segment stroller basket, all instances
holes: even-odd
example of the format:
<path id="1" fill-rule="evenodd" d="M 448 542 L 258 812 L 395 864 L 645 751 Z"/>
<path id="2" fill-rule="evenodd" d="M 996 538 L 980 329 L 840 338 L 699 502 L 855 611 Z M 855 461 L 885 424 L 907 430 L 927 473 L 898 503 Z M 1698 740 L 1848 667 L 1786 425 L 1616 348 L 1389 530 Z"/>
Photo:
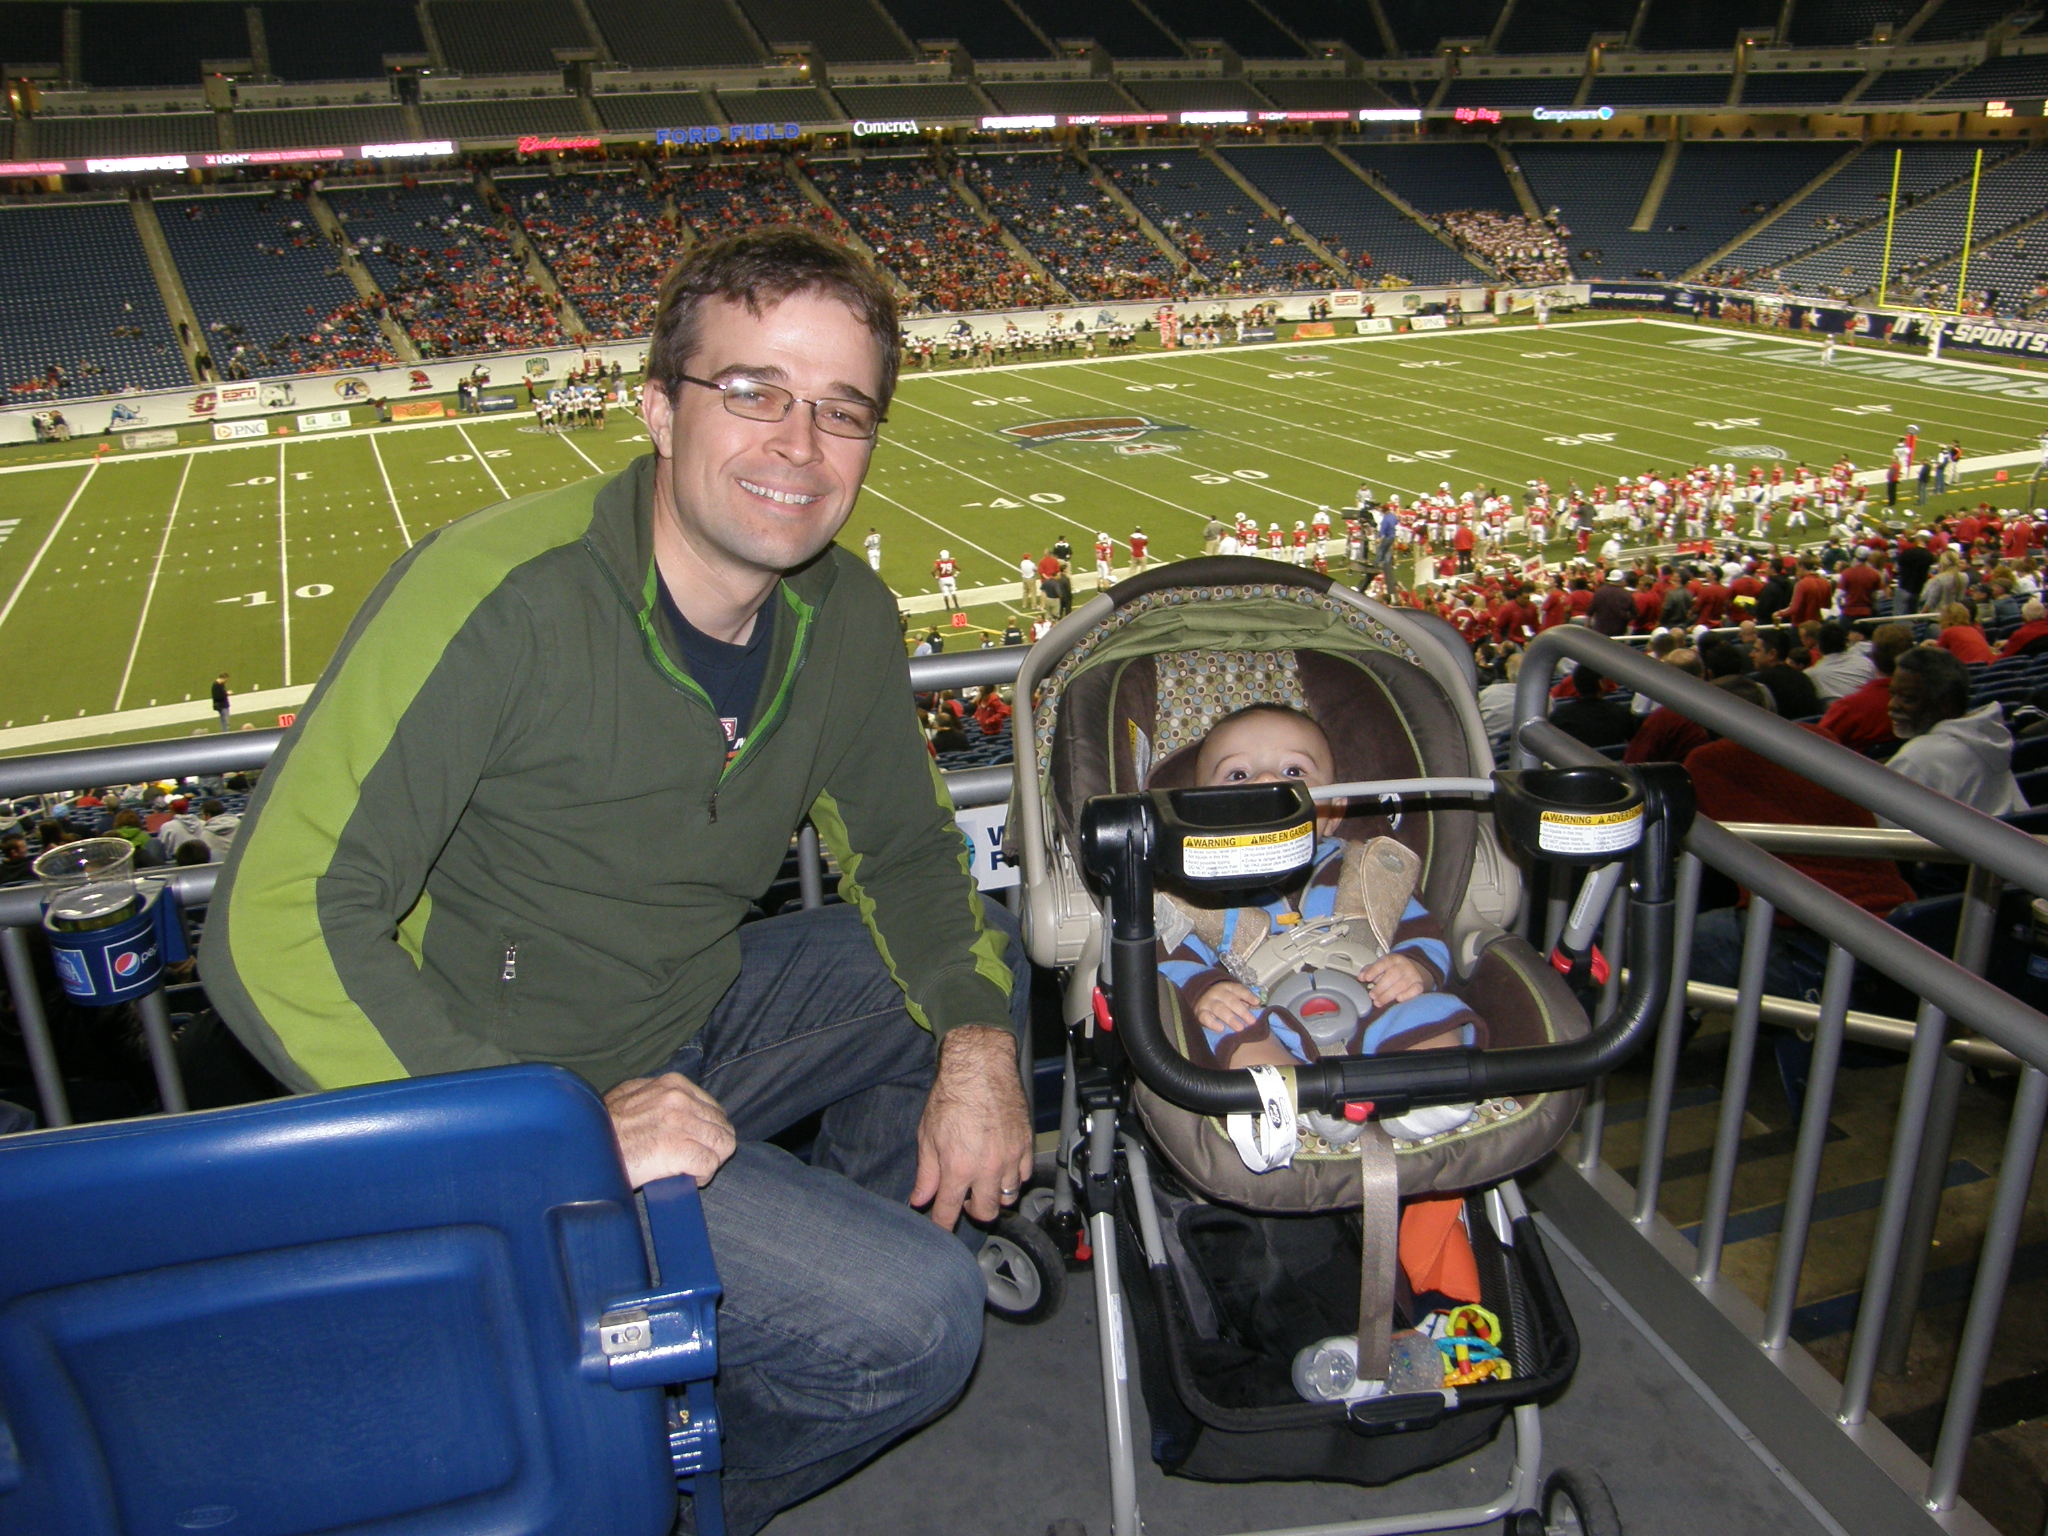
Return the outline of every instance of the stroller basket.
<path id="1" fill-rule="evenodd" d="M 1152 1435 L 1152 1458 L 1169 1473 L 1209 1481 L 1312 1479 L 1376 1486 L 1475 1452 L 1493 1438 L 1510 1409 L 1547 1398 L 1567 1384 L 1577 1364 L 1578 1336 L 1533 1223 L 1527 1215 L 1509 1216 L 1507 1200 L 1468 1195 L 1464 1210 L 1480 1278 L 1481 1305 L 1500 1320 L 1512 1376 L 1433 1393 L 1374 1398 L 1354 1404 L 1304 1402 L 1296 1392 L 1286 1363 L 1303 1347 L 1355 1325 L 1359 1260 L 1355 1226 L 1328 1216 L 1270 1216 L 1183 1198 L 1160 1187 L 1153 1192 L 1164 1251 L 1148 1265 L 1134 1209 L 1126 1203 L 1118 1247 Z"/>

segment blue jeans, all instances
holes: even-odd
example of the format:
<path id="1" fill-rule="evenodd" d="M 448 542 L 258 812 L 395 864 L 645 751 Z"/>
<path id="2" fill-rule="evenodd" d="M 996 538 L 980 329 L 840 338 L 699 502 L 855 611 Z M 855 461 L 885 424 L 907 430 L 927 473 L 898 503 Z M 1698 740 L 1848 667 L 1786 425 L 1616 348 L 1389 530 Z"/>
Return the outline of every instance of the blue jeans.
<path id="1" fill-rule="evenodd" d="M 1772 927 L 1762 989 L 1768 994 L 1816 1002 L 1825 970 L 1828 945 L 1823 939 L 1804 927 Z M 1733 988 L 1738 985 L 1746 913 L 1733 907 L 1701 911 L 1694 927 L 1690 974 L 1691 980 Z"/>
<path id="2" fill-rule="evenodd" d="M 734 1125 L 740 1145 L 702 1192 L 702 1206 L 721 1283 L 718 1400 L 725 1431 L 724 1497 L 729 1531 L 748 1536 L 780 1510 L 826 1487 L 955 1401 L 973 1369 L 981 1344 L 985 1281 L 969 1247 L 906 1205 L 916 1166 L 915 1133 L 937 1060 L 932 1035 L 915 1023 L 854 908 L 838 905 L 746 925 L 740 931 L 743 971 L 704 1027 L 668 1063 L 715 1096 Z M 990 902 L 989 922 L 1011 936 L 1012 1024 L 1023 1032 L 1030 975 L 1008 911 Z M 808 1163 L 764 1140 L 815 1114 L 821 1118 Z"/>

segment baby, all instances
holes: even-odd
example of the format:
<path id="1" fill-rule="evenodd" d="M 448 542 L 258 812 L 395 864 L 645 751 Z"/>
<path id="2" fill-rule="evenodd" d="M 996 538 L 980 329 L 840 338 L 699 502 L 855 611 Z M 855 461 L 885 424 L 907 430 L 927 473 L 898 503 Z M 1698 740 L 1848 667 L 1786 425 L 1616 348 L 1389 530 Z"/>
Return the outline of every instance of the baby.
<path id="1" fill-rule="evenodd" d="M 1415 896 L 1421 861 L 1410 849 L 1384 836 L 1360 844 L 1335 837 L 1342 810 L 1318 816 L 1314 863 L 1306 878 L 1257 897 L 1257 905 L 1219 910 L 1170 895 L 1161 902 L 1161 971 L 1178 989 L 1184 1013 L 1198 1024 L 1216 1065 L 1228 1068 L 1309 1063 L 1325 1055 L 1353 1055 L 1484 1044 L 1485 1025 L 1460 999 L 1440 991 L 1450 968 L 1441 926 Z M 1201 786 L 1295 780 L 1313 789 L 1335 782 L 1333 753 L 1323 730 L 1305 714 L 1281 705 L 1253 705 L 1219 720 L 1197 750 L 1194 778 Z"/>

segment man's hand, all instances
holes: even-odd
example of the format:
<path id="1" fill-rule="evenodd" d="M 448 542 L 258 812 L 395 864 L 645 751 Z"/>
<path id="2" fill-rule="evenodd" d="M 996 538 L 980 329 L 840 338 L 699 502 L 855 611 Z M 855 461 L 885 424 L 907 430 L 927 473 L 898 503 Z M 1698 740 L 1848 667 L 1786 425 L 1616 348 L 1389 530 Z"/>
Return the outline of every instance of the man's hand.
<path id="1" fill-rule="evenodd" d="M 1019 1073 L 1017 1040 L 1007 1029 L 967 1025 L 950 1031 L 940 1043 L 937 1074 L 919 1126 L 917 1172 L 909 1203 L 916 1207 L 930 1203 L 929 1215 L 936 1224 L 951 1231 L 963 1209 L 976 1220 L 993 1220 L 1031 1175 L 1033 1156 L 1031 1131 Z"/>
<path id="2" fill-rule="evenodd" d="M 604 1095 L 630 1186 L 637 1189 L 650 1181 L 681 1174 L 688 1174 L 706 1185 L 736 1148 L 736 1134 L 721 1107 L 707 1091 L 676 1072 L 649 1079 L 627 1079 Z"/>

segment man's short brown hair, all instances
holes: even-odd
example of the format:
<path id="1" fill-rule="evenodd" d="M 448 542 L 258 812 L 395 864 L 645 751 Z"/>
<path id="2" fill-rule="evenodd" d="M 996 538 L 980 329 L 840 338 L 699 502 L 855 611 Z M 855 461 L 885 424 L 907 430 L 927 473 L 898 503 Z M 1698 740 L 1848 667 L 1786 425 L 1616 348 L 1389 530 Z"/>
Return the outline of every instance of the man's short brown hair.
<path id="1" fill-rule="evenodd" d="M 881 352 L 882 376 L 879 406 L 886 409 L 896 386 L 900 362 L 898 308 L 887 281 L 855 251 L 803 227 L 786 225 L 748 231 L 698 247 L 683 258 L 662 282 L 647 363 L 646 382 L 672 396 L 699 342 L 699 318 L 706 300 L 724 300 L 739 304 L 758 317 L 768 307 L 799 293 L 820 293 L 843 301 L 875 338 Z"/>

